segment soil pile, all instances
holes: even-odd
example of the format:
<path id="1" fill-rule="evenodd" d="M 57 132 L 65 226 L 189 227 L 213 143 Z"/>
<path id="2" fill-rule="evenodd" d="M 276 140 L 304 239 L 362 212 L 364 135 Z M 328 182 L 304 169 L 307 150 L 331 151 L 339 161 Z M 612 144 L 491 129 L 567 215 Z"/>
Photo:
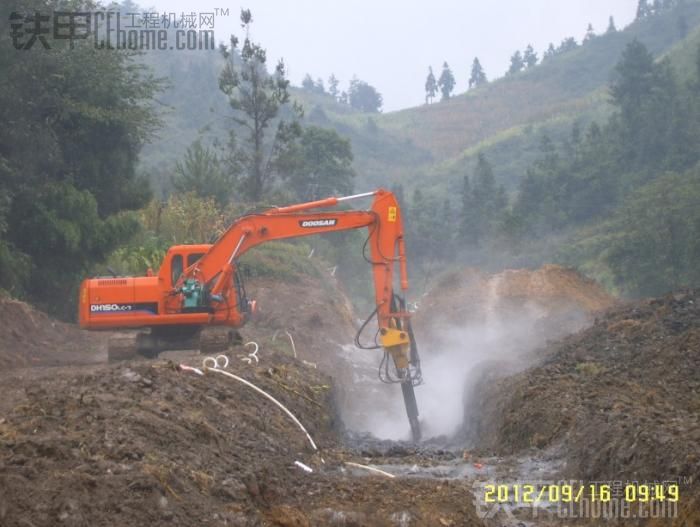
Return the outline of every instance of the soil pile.
<path id="1" fill-rule="evenodd" d="M 580 329 L 592 321 L 592 315 L 613 305 L 616 300 L 599 285 L 574 270 L 555 265 L 546 265 L 536 270 L 521 269 L 504 271 L 496 274 L 487 274 L 472 268 L 451 272 L 441 277 L 428 294 L 421 300 L 416 323 L 425 332 L 437 336 L 456 327 L 488 324 L 495 320 L 503 324 L 526 315 L 535 320 L 535 330 L 540 338 L 556 338 Z"/>
<path id="2" fill-rule="evenodd" d="M 290 354 L 296 350 L 298 358 L 315 363 L 325 371 L 337 373 L 338 361 L 334 349 L 352 342 L 355 332 L 353 321 L 352 306 L 348 298 L 344 295 L 333 277 L 327 276 L 316 278 L 301 276 L 294 282 L 284 282 L 276 280 L 252 280 L 247 288 L 249 296 L 257 301 L 258 312 L 254 319 L 241 330 L 244 338 L 255 340 L 262 344 Z"/>
<path id="3" fill-rule="evenodd" d="M 532 447 L 540 449 L 560 446 L 567 460 L 565 475 L 576 479 L 659 481 L 695 477 L 700 471 L 700 291 L 695 290 L 615 308 L 595 321 L 593 326 L 539 351 L 539 361 L 536 366 L 506 379 L 485 376 L 475 389 L 466 427 L 484 449 L 500 454 L 508 454 Z"/>
<path id="4" fill-rule="evenodd" d="M 85 332 L 73 325 L 59 322 L 21 301 L 0 297 L 0 369 L 28 366 L 42 366 L 66 364 L 85 364 L 105 361 L 106 357 L 106 335 Z"/>
<path id="5" fill-rule="evenodd" d="M 315 453 L 304 434 L 278 407 L 246 386 L 214 372 L 203 376 L 178 370 L 172 361 L 138 362 L 75 368 L 48 368 L 18 369 L 2 373 L 3 398 L 0 402 L 0 526 L 131 525 L 325 526 L 478 525 L 467 483 L 357 475 L 342 462 L 365 460 L 339 447 L 334 430 L 336 422 L 329 378 L 284 354 L 267 354 L 258 365 L 235 365 L 229 370 L 255 383 L 286 405 L 304 424 L 321 450 Z M 315 471 L 309 474 L 294 462 L 306 464 Z"/>

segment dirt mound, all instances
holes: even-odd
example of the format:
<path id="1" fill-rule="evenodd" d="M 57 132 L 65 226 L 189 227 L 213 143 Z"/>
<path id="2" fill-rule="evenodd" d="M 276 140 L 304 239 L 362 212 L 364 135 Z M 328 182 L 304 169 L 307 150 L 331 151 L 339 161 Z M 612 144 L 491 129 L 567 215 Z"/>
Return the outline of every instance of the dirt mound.
<path id="1" fill-rule="evenodd" d="M 248 294 L 258 302 L 258 312 L 255 318 L 241 330 L 244 337 L 257 340 L 267 346 L 292 354 L 296 351 L 298 358 L 318 364 L 323 370 L 330 373 L 337 372 L 337 354 L 333 353 L 334 348 L 351 343 L 355 332 L 353 321 L 352 306 L 348 298 L 344 295 L 333 277 L 327 276 L 316 278 L 305 276 L 294 282 L 274 280 L 252 280 L 248 287 Z"/>
<path id="2" fill-rule="evenodd" d="M 106 357 L 105 335 L 85 332 L 73 325 L 59 322 L 23 302 L 7 298 L 0 297 L 0 361 L 0 369 L 31 366 L 44 366 L 66 364 L 84 364 L 104 361 Z"/>
<path id="3" fill-rule="evenodd" d="M 542 320 L 541 329 L 550 338 L 564 335 L 579 329 L 592 320 L 591 314 L 605 309 L 613 305 L 615 301 L 601 286 L 574 270 L 555 265 L 546 265 L 536 270 L 508 270 L 495 274 L 487 274 L 471 268 L 451 272 L 440 278 L 432 289 L 420 302 L 419 316 L 416 321 L 422 329 L 435 335 L 447 329 L 472 324 L 487 324 L 493 320 L 506 321 L 527 312 Z"/>
<path id="4" fill-rule="evenodd" d="M 11 527 L 23 525 L 227 525 L 231 526 L 452 525 L 478 525 L 466 483 L 356 475 L 343 462 L 364 460 L 339 447 L 334 430 L 335 420 L 329 378 L 284 354 L 265 354 L 258 366 L 238 365 L 231 371 L 255 383 L 281 401 L 301 420 L 319 446 L 320 453 L 314 452 L 305 436 L 281 410 L 249 388 L 219 374 L 198 375 L 177 370 L 171 361 L 141 362 L 86 367 L 15 370 L 2 373 L 3 397 L 0 401 L 0 525 Z M 294 463 L 298 460 L 314 469 L 308 473 Z"/>
<path id="5" fill-rule="evenodd" d="M 567 459 L 566 476 L 591 480 L 640 480 L 655 481 L 689 478 L 700 473 L 700 456 L 697 449 L 700 439 L 700 291 L 691 291 L 616 308 L 598 319 L 592 327 L 541 350 L 538 365 L 514 376 L 498 380 L 487 376 L 474 388 L 474 403 L 468 411 L 470 419 L 466 427 L 478 436 L 478 442 L 483 448 L 502 454 L 511 453 L 533 447 L 541 449 L 561 445 Z"/>

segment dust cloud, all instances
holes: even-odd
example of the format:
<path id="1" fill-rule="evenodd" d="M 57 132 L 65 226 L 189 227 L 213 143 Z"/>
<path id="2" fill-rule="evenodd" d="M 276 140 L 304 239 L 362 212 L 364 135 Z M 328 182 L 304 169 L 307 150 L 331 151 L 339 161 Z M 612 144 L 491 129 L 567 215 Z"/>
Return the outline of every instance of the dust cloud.
<path id="1" fill-rule="evenodd" d="M 489 379 L 514 373 L 528 367 L 535 360 L 533 351 L 551 340 L 585 327 L 592 319 L 591 314 L 608 302 L 597 287 L 571 271 L 550 266 L 536 271 L 507 271 L 501 274 L 472 276 L 434 291 L 423 300 L 415 317 L 415 333 L 421 356 L 424 383 L 415 389 L 424 439 L 442 437 L 449 440 L 459 432 L 476 385 L 488 375 Z M 376 371 L 380 356 L 368 357 L 357 351 L 352 354 L 356 374 L 353 392 L 341 414 L 346 426 L 354 431 L 368 433 L 380 439 L 406 440 L 411 437 L 399 386 L 378 385 Z M 432 309 L 431 302 L 437 302 L 441 310 Z"/>

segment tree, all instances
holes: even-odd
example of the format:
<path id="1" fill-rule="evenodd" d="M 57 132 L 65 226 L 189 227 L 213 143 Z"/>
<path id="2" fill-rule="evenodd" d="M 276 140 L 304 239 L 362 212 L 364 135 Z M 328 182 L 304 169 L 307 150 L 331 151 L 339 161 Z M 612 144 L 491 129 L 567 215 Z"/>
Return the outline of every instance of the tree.
<path id="1" fill-rule="evenodd" d="M 380 112 L 383 102 L 382 95 L 372 86 L 366 82 L 353 77 L 350 83 L 348 94 L 348 100 L 351 107 L 364 112 L 375 113 Z"/>
<path id="2" fill-rule="evenodd" d="M 469 176 L 465 175 L 463 179 L 463 185 L 461 191 L 461 210 L 459 216 L 459 229 L 458 233 L 461 241 L 469 246 L 475 246 L 478 242 L 478 234 L 479 212 L 478 204 L 474 202 L 474 197 Z"/>
<path id="3" fill-rule="evenodd" d="M 566 37 L 561 43 L 557 51 L 559 53 L 565 53 L 573 50 L 577 48 L 578 44 L 574 37 Z"/>
<path id="4" fill-rule="evenodd" d="M 234 179 L 231 174 L 222 170 L 219 160 L 214 152 L 208 147 L 203 146 L 199 138 L 188 148 L 182 161 L 177 162 L 175 168 L 175 176 L 171 179 L 175 190 L 182 193 L 192 192 L 203 198 L 213 198 L 222 206 L 227 205 L 233 191 Z"/>
<path id="5" fill-rule="evenodd" d="M 586 33 L 584 37 L 584 42 L 587 42 L 591 40 L 596 37 L 593 27 L 591 23 L 589 23 L 587 27 Z"/>
<path id="6" fill-rule="evenodd" d="M 307 73 L 304 77 L 302 81 L 302 88 L 307 91 L 312 92 L 316 91 L 315 90 L 315 85 L 313 80 L 310 74 Z"/>
<path id="7" fill-rule="evenodd" d="M 328 83 L 329 87 L 328 92 L 331 96 L 337 100 L 339 95 L 338 86 L 339 86 L 339 82 L 337 78 L 332 73 L 328 80 Z"/>
<path id="8" fill-rule="evenodd" d="M 429 72 L 425 84 L 426 98 L 425 96 L 426 104 L 430 104 L 434 98 L 437 92 L 437 83 L 431 67 L 429 67 Z"/>
<path id="9" fill-rule="evenodd" d="M 304 129 L 298 144 L 285 155 L 284 164 L 286 168 L 284 178 L 299 200 L 312 200 L 335 194 L 349 194 L 352 190 L 355 173 L 352 167 L 353 156 L 350 141 L 340 136 L 333 130 L 311 126 Z"/>
<path id="10" fill-rule="evenodd" d="M 520 51 L 516 51 L 512 56 L 510 60 L 511 61 L 509 69 L 507 73 L 509 75 L 513 75 L 518 73 L 522 70 L 524 66 L 524 62 Z"/>
<path id="11" fill-rule="evenodd" d="M 550 43 L 547 49 L 544 53 L 543 56 L 543 60 L 546 60 L 556 55 L 557 52 L 555 47 L 554 47 L 553 43 Z"/>
<path id="12" fill-rule="evenodd" d="M 677 19 L 677 27 L 679 34 L 681 38 L 685 38 L 687 36 L 688 30 L 688 21 L 686 17 L 682 15 L 680 15 Z"/>
<path id="13" fill-rule="evenodd" d="M 677 148 L 687 124 L 688 118 L 682 114 L 690 113 L 678 96 L 678 84 L 668 59 L 655 63 L 652 55 L 642 43 L 634 39 L 624 50 L 620 61 L 615 68 L 611 90 L 612 100 L 618 110 L 613 117 L 612 126 L 615 141 L 619 143 L 620 153 L 625 162 L 626 170 L 636 169 L 636 180 L 645 180 L 653 174 L 655 168 L 663 166 L 664 161 L 670 162 L 669 153 Z"/>
<path id="14" fill-rule="evenodd" d="M 323 80 L 319 77 L 316 82 L 314 86 L 315 92 L 321 94 L 321 95 L 326 94 L 326 92 Z"/>
<path id="15" fill-rule="evenodd" d="M 40 40 L 26 53 L 14 49 L 8 20 L 12 11 L 46 14 L 47 10 L 60 7 L 56 1 L 25 0 L 0 3 L 0 23 L 2 75 L 0 81 L 0 120 L 8 125 L 0 128 L 0 286 L 64 318 L 74 318 L 77 284 L 119 244 L 125 243 L 139 227 L 131 211 L 144 206 L 151 197 L 149 181 L 137 173 L 139 151 L 160 124 L 154 98 L 163 86 L 132 52 L 96 50 L 90 41 L 75 41 L 73 50 L 67 40 L 46 38 L 52 49 L 45 52 Z M 27 24 L 19 42 L 28 45 Z"/>
<path id="16" fill-rule="evenodd" d="M 598 238 L 593 240 L 599 245 L 599 251 L 612 273 L 616 283 L 625 293 L 636 296 L 657 296 L 674 289 L 691 287 L 700 283 L 700 246 L 698 234 L 700 227 L 700 209 L 697 205 L 700 199 L 700 173 L 695 169 L 685 175 L 666 174 L 633 192 L 625 201 L 612 218 L 601 226 Z"/>
<path id="17" fill-rule="evenodd" d="M 636 20 L 639 20 L 648 16 L 651 14 L 650 8 L 647 0 L 639 0 L 636 13 Z"/>
<path id="18" fill-rule="evenodd" d="M 538 57 L 532 46 L 529 43 L 524 52 L 523 57 L 523 62 L 526 68 L 530 68 L 536 65 L 538 61 Z"/>
<path id="19" fill-rule="evenodd" d="M 249 10 L 241 10 L 241 21 L 246 33 L 240 53 L 240 66 L 235 65 L 234 58 L 238 40 L 235 36 L 231 36 L 230 47 L 221 46 L 221 52 L 226 62 L 219 80 L 219 87 L 229 99 L 229 103 L 234 112 L 233 120 L 247 132 L 246 145 L 238 147 L 237 153 L 243 164 L 242 193 L 252 201 L 259 202 L 274 183 L 277 160 L 280 156 L 296 139 L 301 131 L 295 119 L 289 122 L 278 120 L 278 126 L 272 138 L 267 130 L 278 117 L 281 108 L 289 103 L 290 98 L 284 63 L 280 60 L 276 66 L 274 74 L 268 74 L 266 67 L 267 58 L 265 49 L 250 40 L 248 36 L 252 17 Z M 301 115 L 301 108 L 292 104 L 292 114 Z"/>
<path id="20" fill-rule="evenodd" d="M 442 72 L 438 81 L 438 86 L 441 92 L 442 96 L 442 100 L 446 100 L 450 98 L 450 96 L 455 86 L 456 82 L 454 76 L 451 71 L 447 63 L 448 62 L 444 62 Z"/>
<path id="21" fill-rule="evenodd" d="M 607 28 L 606 33 L 607 34 L 615 33 L 617 30 L 614 20 L 613 16 L 609 16 L 609 23 Z"/>
<path id="22" fill-rule="evenodd" d="M 478 57 L 475 57 L 472 65 L 471 72 L 469 80 L 469 88 L 475 88 L 487 83 L 488 81 L 485 73 L 479 61 Z"/>
<path id="23" fill-rule="evenodd" d="M 481 151 L 477 157 L 477 161 L 472 178 L 464 176 L 461 198 L 461 205 L 459 233 L 461 239 L 469 245 L 476 246 L 494 234 L 498 224 L 501 220 L 507 206 L 507 200 L 505 190 L 502 186 L 497 186 L 492 166 Z"/>

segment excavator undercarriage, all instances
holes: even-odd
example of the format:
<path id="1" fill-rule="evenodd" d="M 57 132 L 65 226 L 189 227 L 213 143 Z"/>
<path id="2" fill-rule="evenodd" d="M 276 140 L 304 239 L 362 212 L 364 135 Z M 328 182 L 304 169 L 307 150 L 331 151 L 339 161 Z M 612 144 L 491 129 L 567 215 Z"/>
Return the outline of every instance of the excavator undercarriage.
<path id="1" fill-rule="evenodd" d="M 201 328 L 185 326 L 181 327 L 167 327 L 153 328 L 149 331 L 142 331 L 123 334 L 111 337 L 108 344 L 108 361 L 114 361 L 129 360 L 137 357 L 154 358 L 164 351 L 198 350 L 203 354 L 214 354 L 224 352 L 234 345 L 242 344 L 242 337 L 237 330 L 224 327 L 205 327 Z"/>

